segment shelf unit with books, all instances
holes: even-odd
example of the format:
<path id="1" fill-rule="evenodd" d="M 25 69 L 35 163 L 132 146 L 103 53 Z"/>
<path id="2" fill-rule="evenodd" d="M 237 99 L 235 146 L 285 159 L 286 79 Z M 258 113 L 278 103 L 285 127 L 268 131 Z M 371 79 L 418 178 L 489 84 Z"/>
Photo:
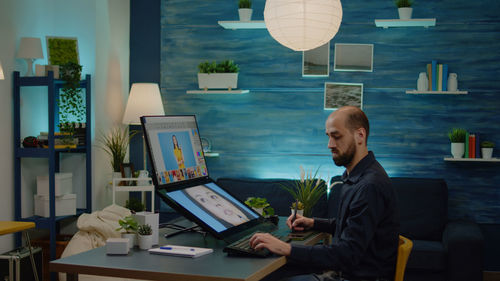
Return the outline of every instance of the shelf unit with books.
<path id="1" fill-rule="evenodd" d="M 455 162 L 500 162 L 500 158 L 458 158 L 446 157 L 445 156 L 444 161 Z"/>

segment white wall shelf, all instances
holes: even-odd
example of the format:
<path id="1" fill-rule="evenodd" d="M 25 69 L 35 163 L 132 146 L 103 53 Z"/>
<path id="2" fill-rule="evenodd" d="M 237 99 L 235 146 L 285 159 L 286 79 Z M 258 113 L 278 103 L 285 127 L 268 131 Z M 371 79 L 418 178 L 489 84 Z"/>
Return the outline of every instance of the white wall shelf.
<path id="1" fill-rule="evenodd" d="M 444 158 L 444 161 L 457 162 L 500 162 L 500 158 L 487 158 L 489 159 L 481 158 L 455 158 L 447 157 L 449 158 Z"/>
<path id="2" fill-rule="evenodd" d="M 376 19 L 375 22 L 376 27 L 382 27 L 386 29 L 390 27 L 422 27 L 427 28 L 431 26 L 435 26 L 436 24 L 436 19 L 434 18 L 429 18 L 427 19 L 410 19 L 406 20 L 398 19 Z"/>
<path id="3" fill-rule="evenodd" d="M 440 94 L 457 95 L 461 95 L 468 94 L 468 91 L 424 91 L 410 90 L 406 90 L 406 94 Z"/>
<path id="4" fill-rule="evenodd" d="M 223 28 L 228 29 L 234 29 L 232 30 L 239 29 L 265 29 L 266 27 L 265 22 L 262 20 L 258 21 L 218 21 L 218 24 L 222 26 Z"/>
<path id="5" fill-rule="evenodd" d="M 220 154 L 217 152 L 204 152 L 204 156 L 207 157 L 213 158 L 214 157 L 219 157 Z"/>
<path id="6" fill-rule="evenodd" d="M 148 177 L 144 178 L 113 178 L 112 183 L 112 201 L 115 205 L 115 192 L 128 192 L 135 191 L 142 192 L 142 199 L 144 205 L 145 203 L 145 196 L 144 192 L 149 191 L 151 192 L 151 209 L 154 213 L 154 195 L 155 197 L 154 187 L 151 183 L 152 179 Z M 128 182 L 134 181 L 138 184 L 145 181 L 145 182 L 150 183 L 149 185 L 123 186 L 118 185 L 122 182 Z"/>
<path id="7" fill-rule="evenodd" d="M 249 90 L 189 90 L 185 92 L 188 94 L 244 94 L 249 93 Z"/>

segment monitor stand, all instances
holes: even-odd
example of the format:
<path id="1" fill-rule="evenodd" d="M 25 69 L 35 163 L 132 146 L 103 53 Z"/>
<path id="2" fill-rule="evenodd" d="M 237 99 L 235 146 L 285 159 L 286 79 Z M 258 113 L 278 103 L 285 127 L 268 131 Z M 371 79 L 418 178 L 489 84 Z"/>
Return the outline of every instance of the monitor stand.
<path id="1" fill-rule="evenodd" d="M 202 230 L 200 230 L 200 228 L 197 224 L 186 219 L 183 218 L 179 221 L 174 220 L 172 223 L 168 223 L 162 224 L 162 227 L 168 228 L 174 230 L 165 234 L 165 238 L 169 238 L 181 233 L 188 232 L 197 232 L 206 236 L 206 232 Z"/>

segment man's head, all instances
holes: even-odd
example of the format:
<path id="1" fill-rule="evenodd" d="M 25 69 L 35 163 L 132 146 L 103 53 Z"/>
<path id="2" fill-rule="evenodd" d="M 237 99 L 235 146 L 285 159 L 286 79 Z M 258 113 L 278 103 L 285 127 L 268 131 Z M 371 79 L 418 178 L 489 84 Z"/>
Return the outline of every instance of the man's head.
<path id="1" fill-rule="evenodd" d="M 349 172 L 368 152 L 367 147 L 367 140 L 369 132 L 369 123 L 366 116 L 362 110 L 353 106 L 347 106 L 338 109 L 331 114 L 326 121 L 325 126 L 325 132 L 329 138 L 328 147 L 332 153 L 332 157 L 336 165 L 341 166 L 345 166 Z"/>

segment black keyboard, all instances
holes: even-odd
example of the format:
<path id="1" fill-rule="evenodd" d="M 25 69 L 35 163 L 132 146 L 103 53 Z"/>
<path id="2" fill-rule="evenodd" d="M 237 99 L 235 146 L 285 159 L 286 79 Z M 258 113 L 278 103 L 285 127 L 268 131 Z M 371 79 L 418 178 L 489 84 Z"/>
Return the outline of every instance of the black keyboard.
<path id="1" fill-rule="evenodd" d="M 238 256 L 261 257 L 266 257 L 272 254 L 269 250 L 264 248 L 262 249 L 256 250 L 250 247 L 250 239 L 254 234 L 259 232 L 254 232 L 226 246 L 223 251 L 228 253 L 229 256 Z M 287 242 L 291 241 L 290 240 L 287 235 L 281 236 L 273 233 L 269 233 L 272 235 L 283 241 Z"/>

